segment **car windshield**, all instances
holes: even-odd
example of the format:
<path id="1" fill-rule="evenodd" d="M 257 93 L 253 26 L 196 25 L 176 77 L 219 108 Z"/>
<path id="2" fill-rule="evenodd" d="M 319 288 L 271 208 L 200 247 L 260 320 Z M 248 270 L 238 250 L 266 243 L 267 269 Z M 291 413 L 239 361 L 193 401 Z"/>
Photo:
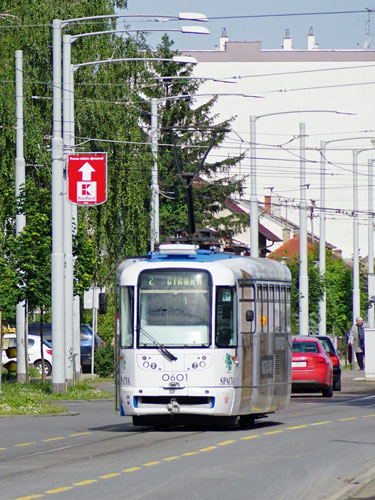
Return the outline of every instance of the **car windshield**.
<path id="1" fill-rule="evenodd" d="M 293 341 L 292 351 L 294 352 L 309 353 L 307 352 L 318 353 L 319 351 L 318 344 L 315 342 L 305 341 L 307 342 L 299 341 L 295 341 L 294 343 Z"/>

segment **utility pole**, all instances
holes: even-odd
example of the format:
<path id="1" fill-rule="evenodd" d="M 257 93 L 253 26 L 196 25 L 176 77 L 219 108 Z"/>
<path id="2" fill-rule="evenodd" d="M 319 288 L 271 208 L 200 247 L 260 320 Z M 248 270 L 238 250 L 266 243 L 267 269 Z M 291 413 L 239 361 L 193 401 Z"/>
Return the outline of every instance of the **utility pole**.
<path id="1" fill-rule="evenodd" d="M 305 157 L 306 153 L 305 138 L 305 123 L 300 123 L 299 127 L 300 143 L 300 200 L 299 221 L 300 227 L 299 242 L 300 264 L 299 289 L 300 295 L 299 328 L 299 335 L 307 335 L 309 332 L 309 308 L 308 285 L 307 251 L 307 214 L 306 191 L 306 170 Z"/>
<path id="2" fill-rule="evenodd" d="M 52 378 L 52 392 L 66 394 L 65 365 L 64 299 L 64 222 L 64 192 L 63 173 L 64 167 L 62 129 L 62 94 L 61 89 L 62 85 L 61 68 L 61 20 L 55 19 L 53 23 L 53 124 L 52 147 L 52 244 L 51 267 L 51 302 L 52 324 L 53 365 Z"/>
<path id="3" fill-rule="evenodd" d="M 16 148 L 15 171 L 15 193 L 17 200 L 17 207 L 21 190 L 25 185 L 25 169 L 24 146 L 23 102 L 23 51 L 17 50 L 15 53 L 15 71 L 16 93 Z M 27 379 L 28 363 L 27 340 L 27 335 L 25 317 L 25 300 L 16 304 L 16 334 L 17 356 L 17 383 L 26 383 Z M 18 213 L 17 209 L 16 218 L 16 236 L 21 234 L 26 224 L 26 219 L 25 214 Z"/>

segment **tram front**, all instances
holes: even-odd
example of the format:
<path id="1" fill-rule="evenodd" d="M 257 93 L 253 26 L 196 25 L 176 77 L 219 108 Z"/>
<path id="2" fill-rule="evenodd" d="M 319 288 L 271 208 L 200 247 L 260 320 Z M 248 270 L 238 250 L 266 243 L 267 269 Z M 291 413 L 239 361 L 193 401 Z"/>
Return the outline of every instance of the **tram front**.
<path id="1" fill-rule="evenodd" d="M 227 283 L 216 283 L 209 269 L 211 265 L 179 259 L 172 263 L 153 259 L 126 263 L 123 269 L 119 269 L 119 294 L 120 324 L 118 340 L 119 348 L 119 384 L 120 410 L 123 415 L 133 416 L 134 423 L 155 425 L 173 420 L 192 422 L 192 416 L 231 416 L 233 407 L 236 373 L 236 318 L 234 277 Z"/>

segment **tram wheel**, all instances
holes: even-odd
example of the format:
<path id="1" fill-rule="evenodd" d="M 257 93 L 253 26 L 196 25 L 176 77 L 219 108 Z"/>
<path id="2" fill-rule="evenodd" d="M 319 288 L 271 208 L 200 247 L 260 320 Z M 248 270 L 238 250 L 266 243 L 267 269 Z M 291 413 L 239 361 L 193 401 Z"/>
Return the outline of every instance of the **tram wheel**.
<path id="1" fill-rule="evenodd" d="M 253 415 L 249 414 L 250 415 L 241 415 L 239 418 L 239 423 L 241 427 L 249 427 L 253 426 L 255 422 L 255 418 Z"/>

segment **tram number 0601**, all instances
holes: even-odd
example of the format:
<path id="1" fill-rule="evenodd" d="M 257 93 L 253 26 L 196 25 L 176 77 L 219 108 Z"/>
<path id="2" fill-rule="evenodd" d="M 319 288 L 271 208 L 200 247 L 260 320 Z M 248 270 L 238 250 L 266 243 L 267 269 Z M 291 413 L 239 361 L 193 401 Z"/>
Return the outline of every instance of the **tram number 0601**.
<path id="1" fill-rule="evenodd" d="M 165 382 L 184 382 L 188 380 L 188 376 L 189 375 L 180 373 L 176 374 L 170 374 L 164 373 L 162 376 L 162 380 Z"/>

